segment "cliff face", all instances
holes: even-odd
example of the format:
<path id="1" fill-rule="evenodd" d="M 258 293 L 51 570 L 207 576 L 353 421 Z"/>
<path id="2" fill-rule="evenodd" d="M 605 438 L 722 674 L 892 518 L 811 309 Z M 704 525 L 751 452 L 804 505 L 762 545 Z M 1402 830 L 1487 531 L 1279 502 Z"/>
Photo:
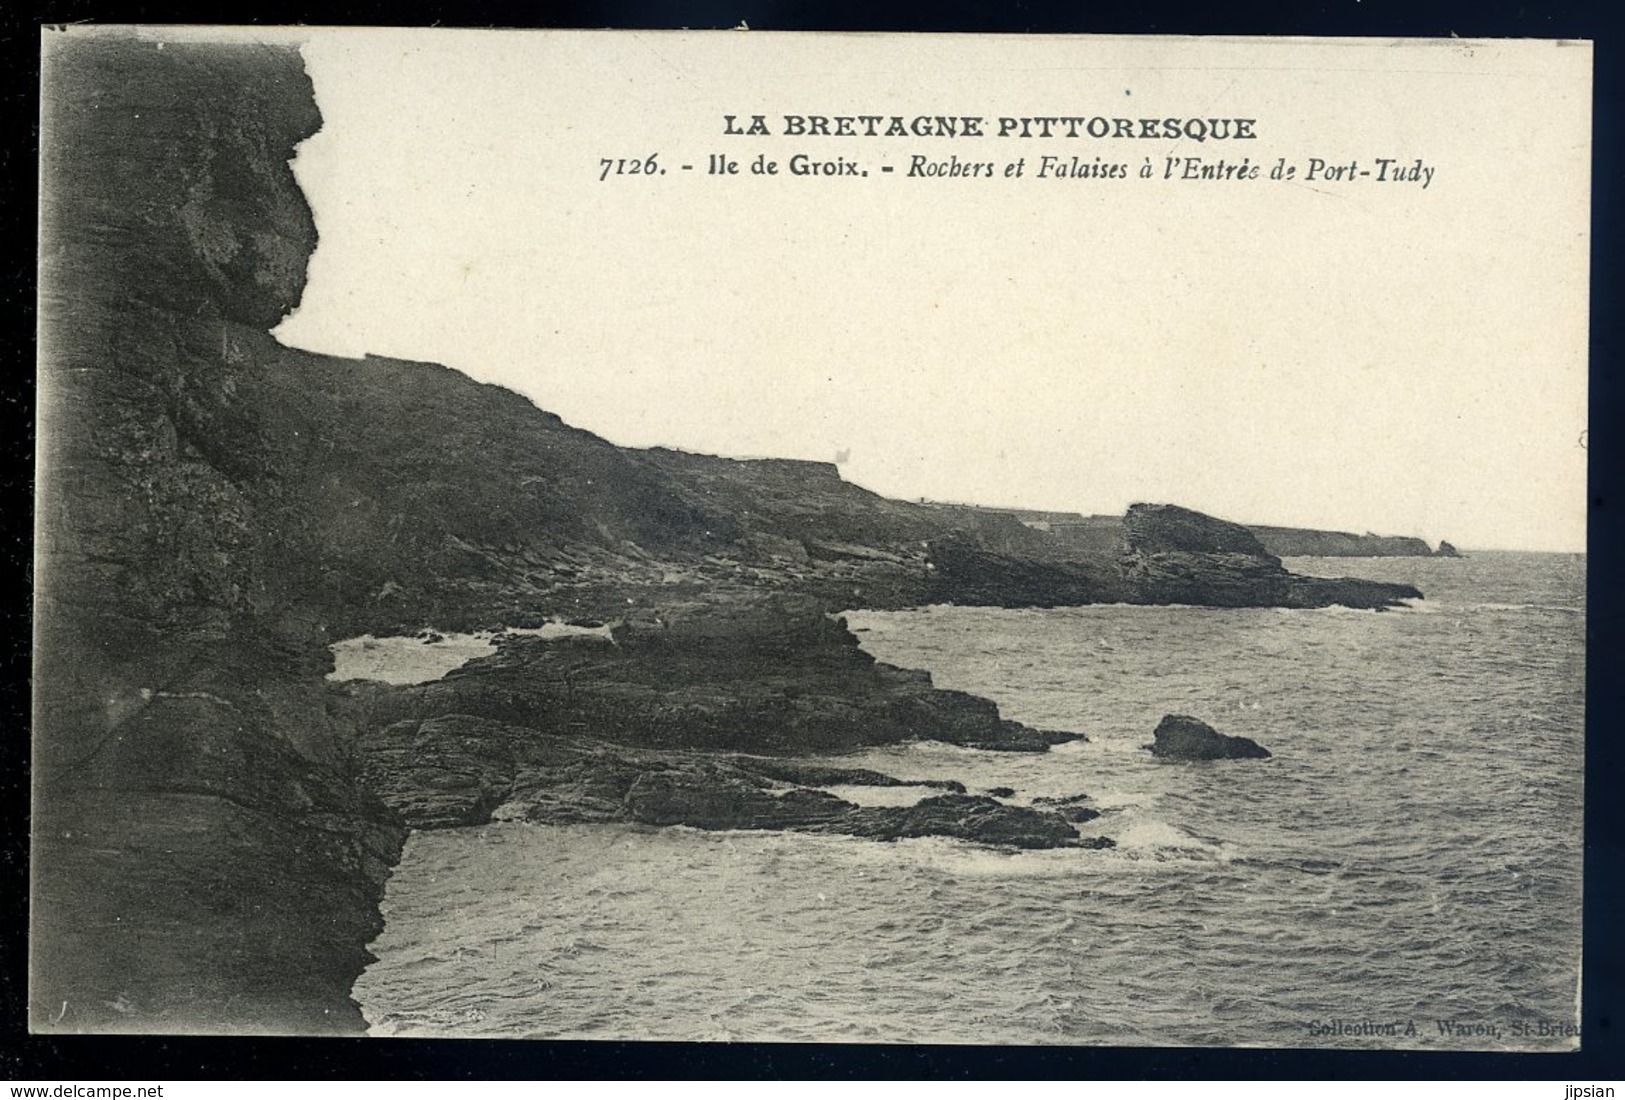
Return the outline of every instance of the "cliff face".
<path id="1" fill-rule="evenodd" d="M 257 546 L 248 485 L 259 477 L 252 450 L 229 445 L 232 439 L 252 440 L 254 425 L 234 390 L 251 367 L 230 344 L 234 326 L 263 332 L 297 302 L 315 230 L 285 162 L 288 149 L 319 125 L 299 59 L 256 48 L 172 47 L 163 55 L 151 43 L 79 38 L 47 51 L 42 201 L 40 417 L 42 446 L 38 530 L 40 652 L 48 657 L 65 645 L 73 658 L 52 664 L 78 682 L 52 681 L 47 706 L 106 709 L 105 721 L 75 721 L 90 742 L 130 701 L 108 697 L 130 661 L 152 664 L 151 649 L 173 650 L 178 636 L 198 645 L 216 645 L 265 608 L 265 561 Z M 52 738 L 43 748 L 63 760 L 77 759 L 88 746 Z"/>
<path id="2" fill-rule="evenodd" d="M 964 796 L 877 818 L 807 790 L 784 802 L 782 768 L 717 760 L 717 754 L 801 754 L 927 736 L 990 748 L 1039 751 L 1059 737 L 1002 720 L 993 705 L 870 660 L 829 611 L 941 601 L 1026 605 L 1120 600 L 1378 606 L 1416 594 L 1405 587 L 1297 579 L 1230 525 L 1181 510 L 1130 513 L 1126 543 L 1065 545 L 1014 520 L 887 500 L 844 482 L 830 466 L 619 449 L 507 392 L 430 363 L 339 359 L 283 348 L 266 333 L 299 299 L 315 227 L 286 162 L 320 123 L 298 53 L 287 48 L 162 42 L 154 35 L 71 34 L 47 42 L 41 315 L 31 1026 L 38 1030 L 355 1031 L 363 1022 L 347 994 L 378 928 L 377 901 L 406 829 L 482 820 L 505 805 L 530 820 L 622 820 L 839 829 L 867 836 L 942 834 L 1028 844 L 1073 843 L 1070 825 Z M 443 681 L 402 689 L 329 685 L 329 643 L 354 634 L 537 624 L 552 617 L 612 622 L 616 645 L 593 648 L 516 641 Z"/>
<path id="3" fill-rule="evenodd" d="M 932 690 L 926 677 L 875 665 L 822 610 L 854 601 L 873 582 L 883 602 L 916 602 L 924 576 L 919 518 L 814 466 L 624 452 L 504 391 L 431 364 L 341 360 L 284 349 L 266 333 L 298 301 L 315 228 L 286 162 L 320 122 L 296 51 L 77 34 L 47 47 L 42 277 L 41 436 L 38 561 L 31 1025 L 38 1030 L 355 1031 L 363 1024 L 347 994 L 378 928 L 377 899 L 404 834 L 401 812 L 368 793 L 382 756 L 365 707 L 324 682 L 330 641 L 358 632 L 538 621 L 551 615 L 631 615 L 619 648 L 566 689 L 544 675 L 561 664 L 548 649 L 489 668 L 454 698 L 403 691 L 393 712 L 500 711 L 533 737 L 603 732 L 689 747 L 832 748 L 929 732 L 979 742 L 1034 743 L 983 701 Z M 827 598 L 794 608 L 757 602 L 804 582 Z M 507 669 L 530 686 L 523 700 L 503 697 Z M 727 614 L 691 608 L 696 593 Z"/>
<path id="4" fill-rule="evenodd" d="M 1279 557 L 1298 556 L 1403 557 L 1455 556 L 1443 552 L 1448 543 L 1442 543 L 1438 554 L 1423 540 L 1415 537 L 1393 536 L 1268 526 L 1252 526 L 1251 530 L 1269 553 Z"/>
<path id="5" fill-rule="evenodd" d="M 320 124 L 297 53 L 259 47 L 206 47 L 80 35 L 47 43 L 42 204 L 40 420 L 36 614 L 31 1026 L 69 1030 L 355 1030 L 361 1021 L 347 993 L 378 923 L 376 901 L 403 834 L 391 814 L 354 784 L 322 695 L 300 689 L 324 667 L 311 617 L 284 598 L 278 541 L 266 516 L 282 487 L 261 460 L 262 430 L 242 392 L 260 370 L 237 334 L 266 331 L 298 300 L 315 229 L 287 165 L 291 147 Z"/>

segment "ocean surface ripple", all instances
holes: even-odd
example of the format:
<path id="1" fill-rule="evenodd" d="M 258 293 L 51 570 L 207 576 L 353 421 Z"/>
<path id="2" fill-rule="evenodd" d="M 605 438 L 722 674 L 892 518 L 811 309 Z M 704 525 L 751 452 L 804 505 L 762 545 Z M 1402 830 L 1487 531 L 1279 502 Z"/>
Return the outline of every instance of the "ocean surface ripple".
<path id="1" fill-rule="evenodd" d="M 1584 557 L 1484 552 L 1465 559 L 1288 559 L 1295 571 L 1411 582 L 1429 595 L 1417 608 L 1384 613 L 1109 606 L 1027 611 L 945 607 L 847 616 L 867 650 L 886 662 L 932 671 L 936 684 L 994 698 L 1008 718 L 1090 735 L 1042 755 L 988 753 L 928 742 L 865 752 L 842 762 L 913 776 L 1015 788 L 1014 802 L 1086 792 L 1103 815 L 1080 829 L 1117 840 L 1116 850 L 1002 852 L 935 837 L 889 844 L 847 837 L 609 826 L 495 826 L 416 834 L 390 884 L 377 960 L 355 988 L 375 1034 L 697 1040 L 1562 1049 L 1572 1045 L 1579 981 L 1583 755 Z M 1142 749 L 1164 713 L 1189 713 L 1269 747 L 1269 761 L 1161 763 Z"/>

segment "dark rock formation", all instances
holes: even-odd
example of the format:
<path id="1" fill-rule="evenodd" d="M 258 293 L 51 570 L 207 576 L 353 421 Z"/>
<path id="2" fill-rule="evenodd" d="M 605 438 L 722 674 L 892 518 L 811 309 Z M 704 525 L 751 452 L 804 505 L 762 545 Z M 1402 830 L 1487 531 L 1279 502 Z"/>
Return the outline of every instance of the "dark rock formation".
<path id="1" fill-rule="evenodd" d="M 1220 734 L 1210 726 L 1196 718 L 1184 715 L 1166 715 L 1158 724 L 1150 750 L 1156 756 L 1167 759 L 1200 760 L 1267 758 L 1271 755 L 1269 751 L 1248 738 Z"/>
<path id="2" fill-rule="evenodd" d="M 1357 578 L 1319 578 L 1289 574 L 1280 606 L 1302 608 L 1328 607 L 1336 605 L 1358 609 L 1381 610 L 1405 606 L 1403 601 L 1424 598 L 1420 590 L 1409 584 L 1373 581 Z"/>
<path id="3" fill-rule="evenodd" d="M 1272 557 L 1253 533 L 1246 527 L 1174 505 L 1136 504 L 1130 507 L 1124 518 L 1125 541 L 1131 551 L 1145 553 L 1165 553 L 1234 555 L 1271 561 Z"/>
<path id="4" fill-rule="evenodd" d="M 1022 848 L 1093 847 L 1109 846 L 1081 839 L 1061 815 L 1023 807 L 1006 805 L 986 796 L 947 794 L 924 799 L 910 807 L 874 807 L 857 810 L 856 821 L 841 830 L 886 840 L 931 836 L 946 836 L 988 844 Z"/>
<path id="5" fill-rule="evenodd" d="M 649 773 L 636 780 L 626 799 L 633 820 L 651 825 L 684 825 L 707 829 L 784 829 L 841 833 L 888 841 L 937 835 L 994 846 L 1019 848 L 1102 847 L 1107 845 L 1081 840 L 1062 815 L 999 803 L 991 798 L 961 794 L 945 794 L 926 798 L 909 807 L 858 807 L 826 792 L 800 788 L 781 793 L 766 792 L 740 781 Z"/>
<path id="6" fill-rule="evenodd" d="M 1450 542 L 1441 540 L 1437 550 L 1433 556 L 1445 558 L 1459 558 L 1463 556 Z"/>
<path id="7" fill-rule="evenodd" d="M 421 722 L 401 721 L 375 735 L 365 733 L 360 741 L 363 777 L 368 787 L 399 813 L 406 824 L 415 828 L 437 828 L 484 823 L 512 793 L 516 775 L 515 755 L 505 725 L 466 715 L 450 715 Z"/>
<path id="8" fill-rule="evenodd" d="M 30 1026 L 37 1030 L 351 1032 L 364 1025 L 348 991 L 380 926 L 376 903 L 405 833 L 357 781 L 319 683 L 327 661 L 317 615 L 288 601 L 267 433 L 251 399 L 255 345 L 299 299 L 315 227 L 287 163 L 294 145 L 319 127 L 310 86 L 294 49 L 157 42 L 121 34 L 46 35 L 42 160 L 40 435 Z"/>

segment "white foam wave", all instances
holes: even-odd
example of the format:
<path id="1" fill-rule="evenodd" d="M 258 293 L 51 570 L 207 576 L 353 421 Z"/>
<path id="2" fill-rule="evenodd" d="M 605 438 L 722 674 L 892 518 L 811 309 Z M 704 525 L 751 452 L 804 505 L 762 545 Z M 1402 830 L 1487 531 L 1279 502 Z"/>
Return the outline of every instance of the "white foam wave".
<path id="1" fill-rule="evenodd" d="M 467 633 L 426 631 L 421 634 L 377 637 L 369 634 L 336 642 L 328 646 L 336 665 L 326 678 L 333 681 L 365 680 L 401 685 L 418 684 L 438 680 L 473 660 L 495 653 L 498 639 L 508 634 L 548 639 L 587 638 L 614 644 L 610 625 L 587 627 L 552 621 L 536 628 L 515 628 Z"/>

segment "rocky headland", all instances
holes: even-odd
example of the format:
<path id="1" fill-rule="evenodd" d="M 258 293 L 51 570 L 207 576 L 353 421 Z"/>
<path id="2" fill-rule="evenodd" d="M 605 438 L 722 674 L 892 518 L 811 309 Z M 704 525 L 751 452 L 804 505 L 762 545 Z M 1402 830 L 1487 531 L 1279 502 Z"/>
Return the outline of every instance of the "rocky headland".
<path id="1" fill-rule="evenodd" d="M 938 834 L 1015 847 L 1100 846 L 1074 827 L 1095 814 L 1078 799 L 1022 807 L 945 782 L 909 807 L 860 807 L 821 788 L 913 783 L 812 757 L 924 737 L 996 751 L 1040 751 L 1073 736 L 1004 720 L 994 705 L 869 658 L 838 612 L 945 602 L 1017 607 L 1112 602 L 1381 609 L 1421 595 L 1409 586 L 1293 576 L 1250 530 L 1171 505 L 1135 505 L 1113 536 L 1071 541 L 1007 515 L 889 500 L 843 481 L 834 466 L 621 449 L 507 391 L 434 364 L 323 356 L 281 346 L 268 333 L 298 302 L 317 232 L 288 160 L 322 122 L 296 49 L 172 40 L 151 33 L 71 33 L 47 43 L 42 206 L 40 416 L 36 604 L 31 1027 L 41 1031 L 356 1032 L 365 1025 L 348 992 L 380 927 L 378 900 L 407 831 L 502 820 L 805 829 L 884 839 Z M 613 642 L 505 636 L 493 653 L 427 684 L 333 683 L 330 645 L 345 638 L 538 626 L 551 620 L 607 624 Z"/>
<path id="2" fill-rule="evenodd" d="M 984 540 L 1000 537 L 1001 526 L 1011 521 L 1048 537 L 1036 541 L 1037 548 L 1050 547 L 1069 555 L 1110 553 L 1122 544 L 1125 534 L 1122 515 L 1100 515 L 956 504 L 936 504 L 939 509 L 952 513 L 967 527 L 981 527 Z M 1255 524 L 1244 526 L 1256 537 L 1264 552 L 1275 557 L 1312 556 L 1333 557 L 1460 557 L 1459 551 L 1445 540 L 1435 549 L 1421 538 Z M 1020 552 L 1032 552 L 1035 543 L 1017 543 Z"/>
<path id="3" fill-rule="evenodd" d="M 1458 553 L 1449 542 L 1441 541 L 1436 550 L 1421 538 L 1405 536 L 1389 536 L 1296 528 L 1254 525 L 1250 528 L 1269 552 L 1279 557 L 1306 556 L 1347 557 L 1458 557 Z"/>

